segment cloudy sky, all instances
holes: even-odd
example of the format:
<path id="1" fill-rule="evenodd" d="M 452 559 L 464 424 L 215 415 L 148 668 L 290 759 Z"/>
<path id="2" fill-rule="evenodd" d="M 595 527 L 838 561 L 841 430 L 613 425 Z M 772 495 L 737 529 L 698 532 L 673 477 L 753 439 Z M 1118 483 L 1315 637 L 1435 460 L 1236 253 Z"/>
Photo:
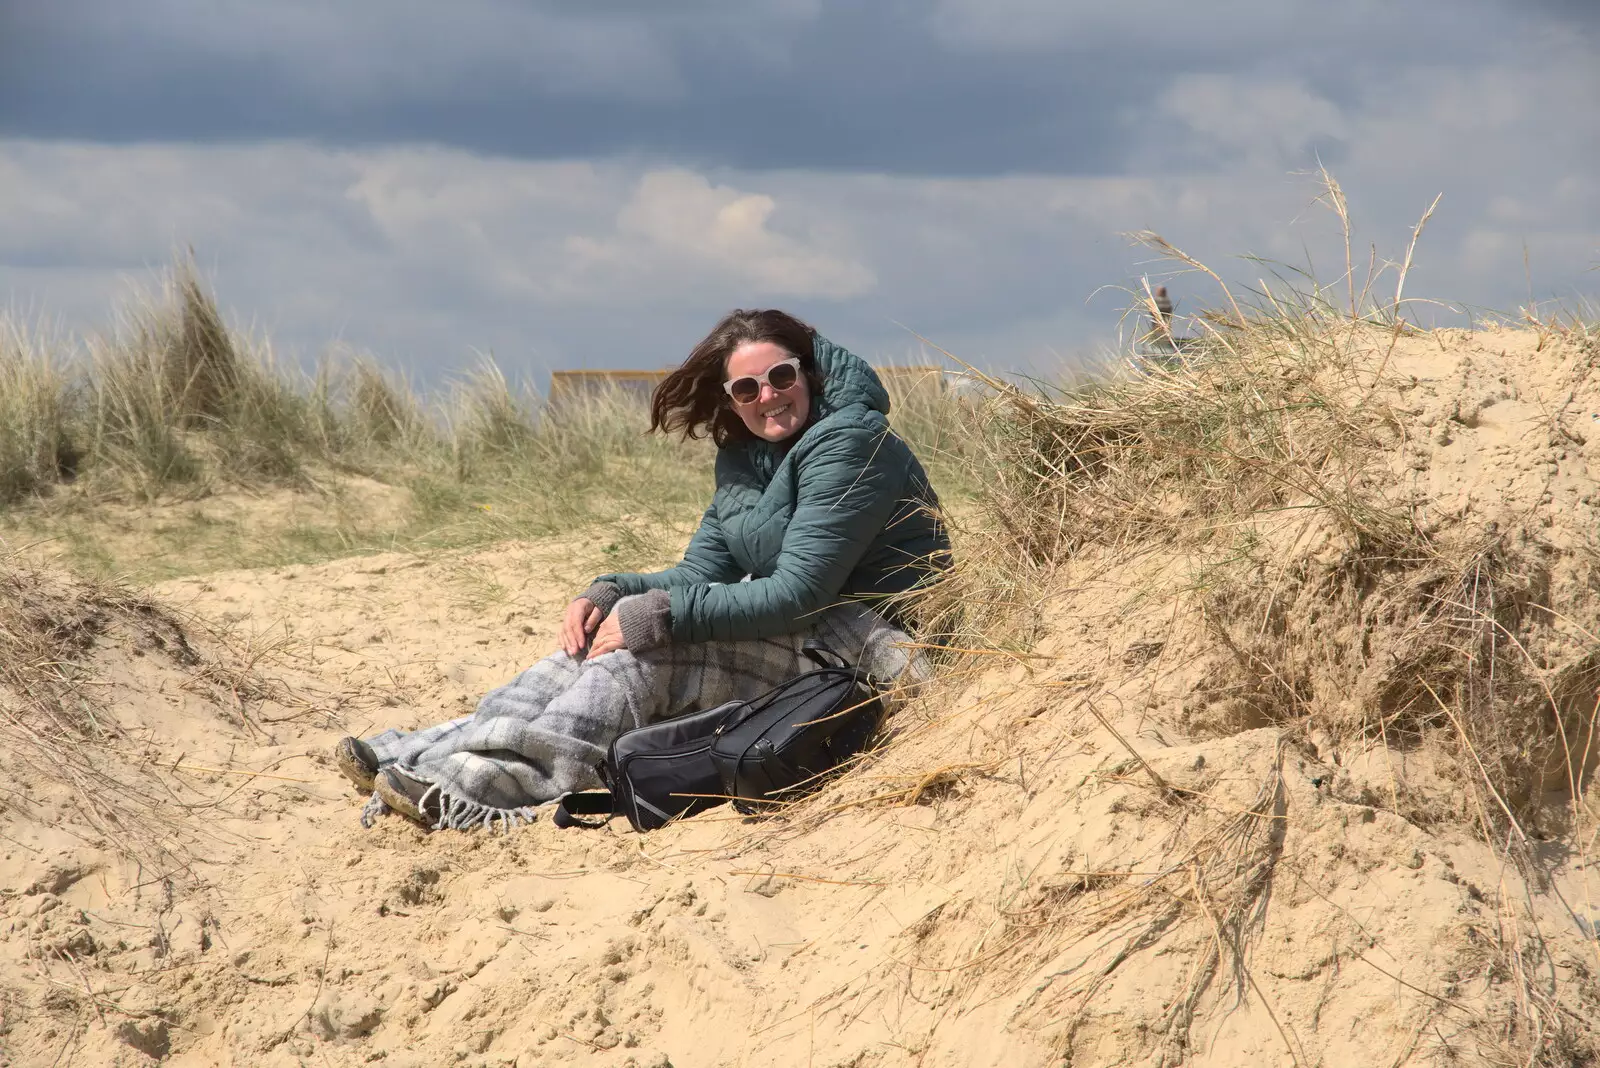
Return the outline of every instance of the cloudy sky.
<path id="1" fill-rule="evenodd" d="M 303 356 L 342 340 L 432 379 L 490 350 L 510 370 L 670 365 L 730 306 L 781 305 L 864 355 L 904 359 L 922 333 L 967 359 L 998 367 L 1043 368 L 1114 338 L 1129 284 L 1167 270 L 1120 235 L 1151 228 L 1243 283 L 1261 275 L 1247 254 L 1305 266 L 1333 284 L 1344 267 L 1311 175 L 1320 161 L 1344 184 L 1361 244 L 1398 258 L 1419 215 L 1441 193 L 1407 290 L 1440 317 L 1473 307 L 1513 312 L 1530 299 L 1593 300 L 1600 274 L 1600 6 L 1589 0 L 1147 0 L 1131 5 L 1082 0 L 283 0 L 0 0 L 0 298 L 18 313 L 86 330 L 105 325 L 117 299 L 189 243 L 231 314 Z M 1190 308 L 1216 296 L 1188 276 L 1173 283 Z"/>

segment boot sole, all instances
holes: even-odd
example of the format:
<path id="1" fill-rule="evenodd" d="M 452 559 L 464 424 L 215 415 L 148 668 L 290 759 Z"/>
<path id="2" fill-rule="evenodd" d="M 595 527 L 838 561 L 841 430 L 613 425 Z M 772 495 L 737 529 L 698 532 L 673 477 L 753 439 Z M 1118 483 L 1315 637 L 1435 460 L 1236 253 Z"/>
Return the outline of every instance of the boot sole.
<path id="1" fill-rule="evenodd" d="M 352 744 L 352 739 L 347 738 L 340 741 L 335 748 L 336 764 L 337 770 L 361 792 L 370 794 L 374 790 L 377 771 L 362 761 Z"/>

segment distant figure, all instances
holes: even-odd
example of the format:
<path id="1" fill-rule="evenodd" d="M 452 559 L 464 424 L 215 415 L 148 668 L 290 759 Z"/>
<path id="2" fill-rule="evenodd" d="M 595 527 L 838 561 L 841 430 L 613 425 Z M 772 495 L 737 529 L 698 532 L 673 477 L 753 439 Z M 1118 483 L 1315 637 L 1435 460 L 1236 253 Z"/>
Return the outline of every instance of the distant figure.
<path id="1" fill-rule="evenodd" d="M 611 741 L 627 729 L 735 700 L 746 700 L 805 670 L 804 644 L 813 638 L 885 683 L 915 684 L 929 673 L 901 596 L 938 579 L 950 565 L 950 543 L 938 515 L 938 500 L 918 459 L 888 424 L 889 398 L 876 373 L 863 361 L 781 310 L 731 312 L 652 393 L 651 430 L 710 436 L 716 445 L 715 494 L 679 565 L 661 572 L 603 574 L 566 607 L 557 651 L 482 698 L 474 715 L 409 733 L 391 729 L 366 739 L 344 738 L 337 747 L 338 766 L 361 790 L 374 792 L 362 816 L 366 825 L 390 809 L 433 829 L 516 824 L 533 818 L 535 807 L 601 783 L 595 771 Z"/>
<path id="2" fill-rule="evenodd" d="M 1148 319 L 1148 330 L 1144 332 L 1135 348 L 1136 356 L 1149 357 L 1148 361 L 1138 361 L 1143 365 L 1171 369 L 1179 365 L 1177 354 L 1191 351 L 1196 339 L 1176 336 L 1173 330 L 1175 305 L 1165 285 L 1157 285 L 1150 290 L 1150 299 L 1146 308 L 1153 306 L 1155 314 Z"/>
<path id="3" fill-rule="evenodd" d="M 1154 301 L 1161 320 L 1162 325 L 1170 330 L 1170 326 L 1174 308 L 1165 285 L 1159 285 L 1154 288 Z"/>
<path id="4" fill-rule="evenodd" d="M 1170 352 L 1176 350 L 1172 338 L 1172 321 L 1174 306 L 1165 284 L 1153 287 L 1152 301 L 1157 315 L 1150 322 L 1150 327 L 1144 338 L 1145 344 L 1150 348 L 1165 352 Z"/>

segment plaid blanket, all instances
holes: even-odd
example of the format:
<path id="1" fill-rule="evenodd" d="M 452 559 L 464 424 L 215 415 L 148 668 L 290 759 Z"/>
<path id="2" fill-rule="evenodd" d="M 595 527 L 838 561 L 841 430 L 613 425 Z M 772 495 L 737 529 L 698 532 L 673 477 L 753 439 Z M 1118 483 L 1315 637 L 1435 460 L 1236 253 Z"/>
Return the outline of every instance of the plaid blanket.
<path id="1" fill-rule="evenodd" d="M 472 715 L 413 732 L 390 730 L 367 739 L 383 768 L 393 764 L 430 786 L 423 805 L 437 801 L 441 814 L 435 828 L 512 827 L 535 818 L 537 808 L 572 791 L 601 786 L 596 770 L 612 740 L 626 730 L 734 700 L 749 700 L 811 667 L 802 646 L 813 639 L 862 669 L 889 690 L 886 706 L 906 696 L 928 677 L 930 668 L 921 652 L 903 647 L 910 637 L 864 606 L 844 603 L 819 614 L 815 625 L 799 633 L 763 640 L 672 644 L 638 654 L 623 650 L 580 661 L 559 652 L 531 666 L 507 684 L 485 695 Z M 388 807 L 374 794 L 361 815 L 367 827 Z"/>

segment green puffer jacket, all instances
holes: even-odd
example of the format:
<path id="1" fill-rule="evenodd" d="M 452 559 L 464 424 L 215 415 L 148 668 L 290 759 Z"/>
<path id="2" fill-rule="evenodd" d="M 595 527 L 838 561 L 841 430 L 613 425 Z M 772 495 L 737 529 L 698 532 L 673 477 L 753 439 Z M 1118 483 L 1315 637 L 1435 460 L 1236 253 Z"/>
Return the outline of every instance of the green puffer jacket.
<path id="1" fill-rule="evenodd" d="M 860 358 L 819 336 L 814 339 L 815 362 L 824 382 L 821 398 L 813 397 L 810 423 L 798 437 L 777 444 L 759 440 L 732 443 L 718 450 L 715 466 L 716 492 L 680 564 L 663 572 L 610 574 L 596 581 L 616 583 L 623 595 L 670 590 L 670 629 L 672 643 L 754 639 L 795 632 L 808 626 L 807 617 L 842 600 L 875 600 L 929 581 L 951 565 L 950 543 L 938 515 L 938 500 L 918 459 L 888 424 L 889 398 L 875 372 Z"/>

